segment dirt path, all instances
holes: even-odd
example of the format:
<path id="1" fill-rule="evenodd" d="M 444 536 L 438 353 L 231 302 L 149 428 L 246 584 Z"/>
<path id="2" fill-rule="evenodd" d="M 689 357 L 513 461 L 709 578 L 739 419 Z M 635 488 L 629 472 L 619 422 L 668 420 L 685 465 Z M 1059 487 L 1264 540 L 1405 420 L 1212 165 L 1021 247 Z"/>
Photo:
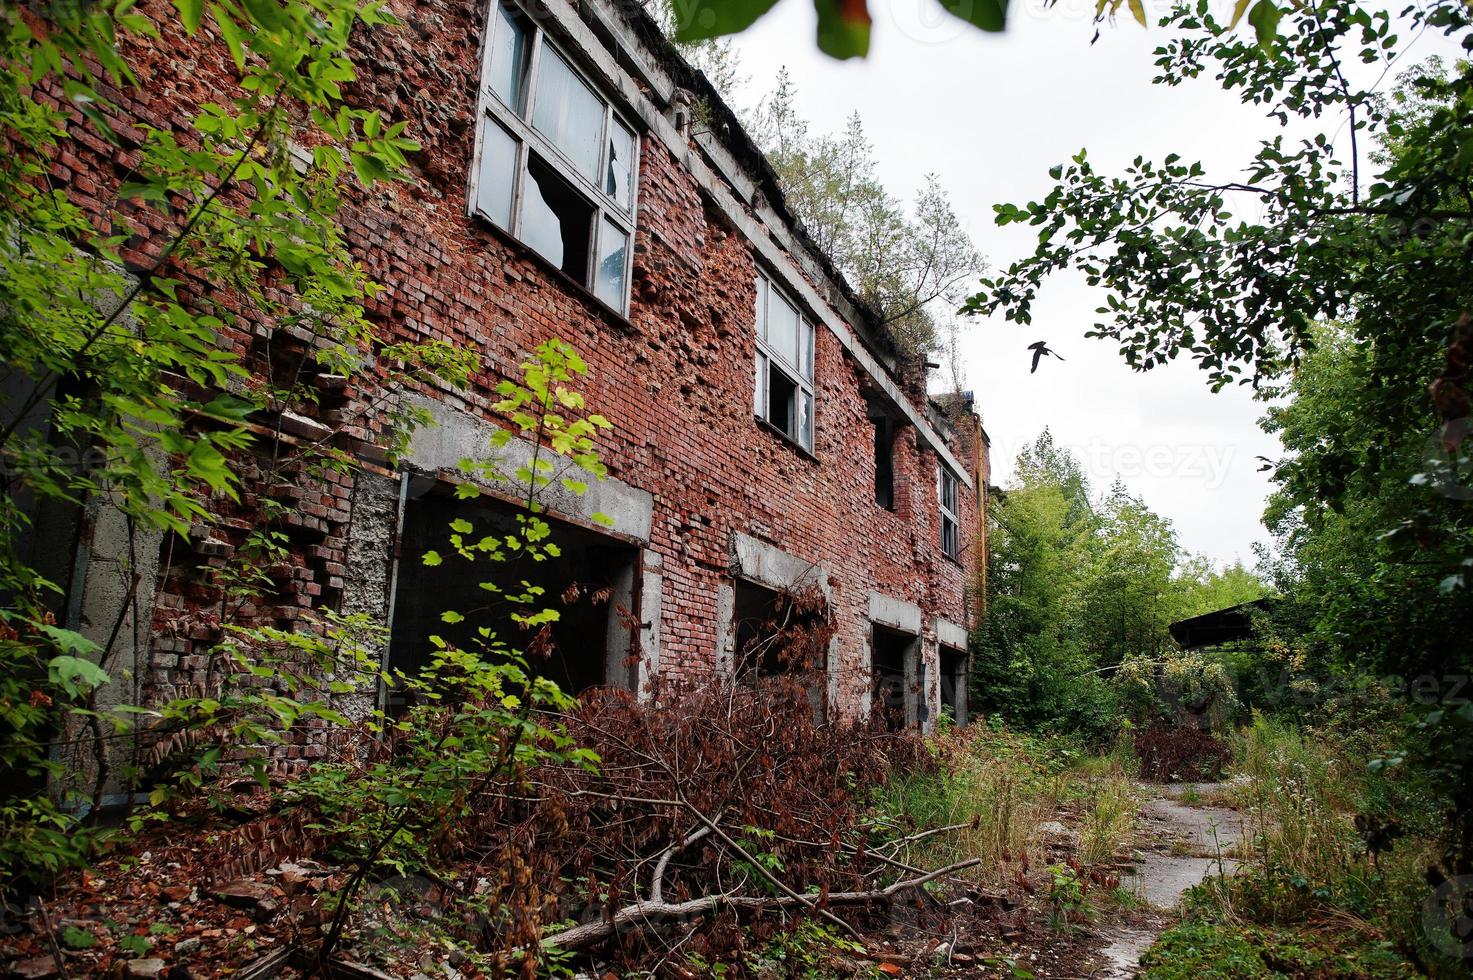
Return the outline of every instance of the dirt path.
<path id="1" fill-rule="evenodd" d="M 1125 882 L 1156 915 L 1141 916 L 1141 921 L 1120 924 L 1104 933 L 1108 944 L 1101 954 L 1107 966 L 1095 976 L 1106 978 L 1126 978 L 1135 976 L 1141 955 L 1151 946 L 1169 922 L 1167 915 L 1175 910 L 1186 890 L 1213 874 L 1230 873 L 1239 863 L 1227 855 L 1243 838 L 1242 818 L 1236 811 L 1199 802 L 1225 789 L 1224 784 L 1183 784 L 1162 787 L 1145 785 L 1146 794 L 1154 794 L 1141 811 L 1142 858 Z"/>

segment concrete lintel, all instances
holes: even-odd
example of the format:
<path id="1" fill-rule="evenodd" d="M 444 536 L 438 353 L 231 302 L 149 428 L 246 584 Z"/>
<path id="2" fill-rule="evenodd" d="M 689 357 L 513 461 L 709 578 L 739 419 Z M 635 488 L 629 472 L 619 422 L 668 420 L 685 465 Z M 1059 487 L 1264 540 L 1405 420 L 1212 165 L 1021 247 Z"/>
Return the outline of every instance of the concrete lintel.
<path id="1" fill-rule="evenodd" d="M 528 484 L 515 478 L 517 469 L 530 466 L 534 448 L 529 441 L 515 437 L 504 448 L 492 448 L 489 438 L 499 427 L 483 419 L 420 395 L 407 395 L 412 406 L 429 412 L 435 423 L 421 427 L 412 434 L 404 462 L 412 468 L 434 474 L 453 474 L 514 498 L 526 499 Z M 608 529 L 647 546 L 650 537 L 653 505 L 651 493 L 609 477 L 601 481 L 588 479 L 588 490 L 579 496 L 555 482 L 538 491 L 538 499 L 553 513 L 592 523 L 595 514 L 603 514 L 614 521 Z M 466 475 L 459 470 L 462 459 L 480 462 L 495 460 L 501 478 L 487 480 L 483 474 Z"/>
<path id="2" fill-rule="evenodd" d="M 911 635 L 921 634 L 922 616 L 920 608 L 914 604 L 878 593 L 871 592 L 869 596 L 869 618 L 871 622 Z"/>
<path id="3" fill-rule="evenodd" d="M 740 532 L 733 532 L 731 539 L 731 569 L 733 574 L 778 591 L 799 589 L 816 585 L 827 599 L 830 595 L 827 576 L 818 565 L 792 555 L 772 545 Z"/>
<path id="4" fill-rule="evenodd" d="M 963 627 L 939 616 L 935 620 L 935 630 L 938 641 L 941 645 L 964 652 L 968 650 L 968 631 Z"/>

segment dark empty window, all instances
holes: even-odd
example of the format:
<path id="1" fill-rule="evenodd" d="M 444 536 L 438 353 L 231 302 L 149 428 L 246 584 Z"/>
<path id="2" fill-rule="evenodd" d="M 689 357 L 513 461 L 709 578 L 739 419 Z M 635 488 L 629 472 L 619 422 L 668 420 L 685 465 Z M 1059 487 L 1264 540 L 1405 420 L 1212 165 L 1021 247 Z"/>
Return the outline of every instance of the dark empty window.
<path id="1" fill-rule="evenodd" d="M 871 660 L 873 711 L 878 712 L 889 730 L 900 731 L 913 719 L 919 720 L 920 710 L 918 691 L 918 679 L 911 665 L 920 659 L 915 656 L 918 643 L 917 637 L 878 626 L 874 626 L 871 640 Z"/>
<path id="2" fill-rule="evenodd" d="M 735 636 L 735 666 L 739 677 L 772 676 L 822 669 L 826 662 L 825 633 L 820 616 L 799 609 L 789 598 L 778 592 L 745 580 L 737 580 L 734 591 L 733 625 Z"/>
<path id="3" fill-rule="evenodd" d="M 630 624 L 636 614 L 633 575 L 638 550 L 604 535 L 548 518 L 558 555 L 541 561 L 517 560 L 502 562 L 463 559 L 448 542 L 456 532 L 469 541 L 517 534 L 519 508 L 487 500 L 463 501 L 438 491 L 407 503 L 402 527 L 389 658 L 390 667 L 412 676 L 431 663 L 436 647 L 432 635 L 457 648 L 478 651 L 493 659 L 513 651 L 525 654 L 529 668 L 574 696 L 594 686 L 630 687 L 634 649 Z M 523 627 L 511 617 L 544 608 L 557 609 L 558 617 L 545 634 Z M 525 581 L 543 590 L 528 607 L 503 597 L 522 594 Z M 406 706 L 403 693 L 391 690 L 388 708 L 397 711 Z M 426 565 L 422 557 L 431 550 L 440 554 L 440 565 Z M 465 523 L 452 530 L 451 521 L 467 522 L 473 530 L 464 532 Z M 488 591 L 481 583 L 491 583 L 503 592 Z"/>
<path id="4" fill-rule="evenodd" d="M 874 426 L 874 455 L 875 465 L 874 480 L 875 500 L 877 505 L 888 510 L 894 510 L 895 504 L 894 492 L 893 447 L 895 434 L 893 422 L 887 415 L 871 419 Z"/>
<path id="5" fill-rule="evenodd" d="M 941 700 L 944 710 L 949 713 L 953 721 L 959 726 L 967 723 L 967 687 L 968 678 L 966 668 L 967 659 L 964 651 L 941 645 L 940 649 L 941 693 Z"/>
<path id="6" fill-rule="evenodd" d="M 737 580 L 734 589 L 733 627 L 734 639 L 734 667 L 738 682 L 782 695 L 801 697 L 811 706 L 814 719 L 821 723 L 827 715 L 827 649 L 829 620 L 825 611 L 813 609 L 804 596 L 792 597 L 744 580 Z"/>

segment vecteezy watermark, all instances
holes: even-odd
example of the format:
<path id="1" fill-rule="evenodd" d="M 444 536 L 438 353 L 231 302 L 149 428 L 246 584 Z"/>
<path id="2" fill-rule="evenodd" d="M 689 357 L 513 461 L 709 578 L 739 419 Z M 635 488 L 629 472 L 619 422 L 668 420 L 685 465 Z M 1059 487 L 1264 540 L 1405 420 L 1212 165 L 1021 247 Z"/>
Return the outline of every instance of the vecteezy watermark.
<path id="1" fill-rule="evenodd" d="M 1473 959 L 1473 876 L 1464 875 L 1448 879 L 1436 887 L 1422 905 L 1422 924 L 1425 937 L 1439 952 L 1453 959 Z"/>
<path id="2" fill-rule="evenodd" d="M 1114 444 L 1096 440 L 1085 449 L 1084 458 L 1089 473 L 1099 475 L 1108 475 L 1128 481 L 1140 477 L 1156 479 L 1179 479 L 1199 481 L 1206 490 L 1220 489 L 1226 481 L 1236 452 L 1234 447 L 1225 445 L 1156 443 L 1148 445 Z"/>

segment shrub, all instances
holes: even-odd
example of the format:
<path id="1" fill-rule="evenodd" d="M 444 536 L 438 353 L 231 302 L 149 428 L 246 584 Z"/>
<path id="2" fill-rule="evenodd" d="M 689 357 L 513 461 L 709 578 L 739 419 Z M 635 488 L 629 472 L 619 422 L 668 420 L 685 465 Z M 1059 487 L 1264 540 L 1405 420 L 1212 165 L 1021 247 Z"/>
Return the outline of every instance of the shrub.
<path id="1" fill-rule="evenodd" d="M 1158 726 L 1137 731 L 1134 740 L 1134 747 L 1140 761 L 1140 776 L 1147 780 L 1164 783 L 1177 782 L 1212 781 L 1221 778 L 1231 758 L 1231 749 L 1225 742 L 1206 732 L 1194 729 L 1171 726 Z"/>

